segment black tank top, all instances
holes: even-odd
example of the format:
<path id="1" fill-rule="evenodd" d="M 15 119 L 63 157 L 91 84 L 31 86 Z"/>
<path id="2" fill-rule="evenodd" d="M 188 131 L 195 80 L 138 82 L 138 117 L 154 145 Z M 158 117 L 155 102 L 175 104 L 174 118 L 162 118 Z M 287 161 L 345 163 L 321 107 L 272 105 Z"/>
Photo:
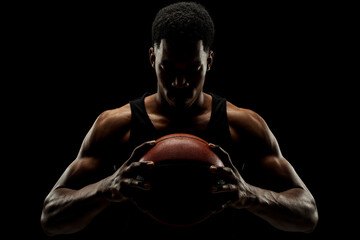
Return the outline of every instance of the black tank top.
<path id="1" fill-rule="evenodd" d="M 226 110 L 226 99 L 211 93 L 209 93 L 212 97 L 212 110 L 210 120 L 205 130 L 206 131 L 193 130 L 186 132 L 192 134 L 193 134 L 202 138 L 208 142 L 216 144 L 222 146 L 225 150 L 230 148 L 231 139 L 227 117 Z M 130 140 L 129 138 L 130 149 L 135 147 L 146 141 L 155 140 L 160 137 L 164 135 L 177 132 L 176 130 L 168 131 L 160 131 L 155 128 L 150 119 L 146 111 L 145 107 L 144 100 L 146 96 L 150 95 L 148 92 L 141 97 L 130 102 L 131 112 L 132 118 L 131 123 Z"/>

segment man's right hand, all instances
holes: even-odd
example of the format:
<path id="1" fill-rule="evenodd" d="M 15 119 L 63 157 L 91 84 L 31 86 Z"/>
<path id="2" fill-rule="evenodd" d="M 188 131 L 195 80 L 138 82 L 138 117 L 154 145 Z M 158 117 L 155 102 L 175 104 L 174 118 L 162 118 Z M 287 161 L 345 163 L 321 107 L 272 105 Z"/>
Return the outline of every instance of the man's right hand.
<path id="1" fill-rule="evenodd" d="M 151 186 L 149 182 L 144 179 L 137 177 L 145 174 L 141 174 L 150 170 L 154 165 L 154 163 L 150 161 L 139 162 L 140 158 L 155 145 L 155 141 L 148 141 L 136 147 L 133 151 L 131 155 L 128 160 L 123 163 L 120 168 L 115 171 L 115 173 L 107 178 L 102 185 L 104 188 L 104 192 L 106 192 L 106 195 L 111 202 L 121 202 L 127 200 L 133 201 L 140 209 L 141 207 L 137 203 L 135 197 L 139 191 L 146 191 L 150 190 Z"/>

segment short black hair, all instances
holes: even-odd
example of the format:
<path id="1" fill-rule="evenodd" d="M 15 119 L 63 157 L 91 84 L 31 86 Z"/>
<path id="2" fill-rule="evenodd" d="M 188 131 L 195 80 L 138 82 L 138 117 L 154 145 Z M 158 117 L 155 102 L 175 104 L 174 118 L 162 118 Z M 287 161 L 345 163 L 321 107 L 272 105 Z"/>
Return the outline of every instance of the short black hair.
<path id="1" fill-rule="evenodd" d="M 170 41 L 184 41 L 188 42 L 202 40 L 206 51 L 210 49 L 214 40 L 214 33 L 215 33 L 213 20 L 203 5 L 195 2 L 176 2 L 164 7 L 158 11 L 152 24 L 152 42 L 154 46 L 160 44 L 161 39 L 166 39 Z"/>

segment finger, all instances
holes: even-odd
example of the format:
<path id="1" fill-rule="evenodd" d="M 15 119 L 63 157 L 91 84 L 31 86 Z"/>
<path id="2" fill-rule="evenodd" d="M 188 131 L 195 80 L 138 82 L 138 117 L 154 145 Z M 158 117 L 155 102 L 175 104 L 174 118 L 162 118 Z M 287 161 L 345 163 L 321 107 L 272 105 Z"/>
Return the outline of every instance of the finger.
<path id="1" fill-rule="evenodd" d="M 237 180 L 236 174 L 235 173 L 233 169 L 229 167 L 217 167 L 213 165 L 211 165 L 210 168 L 210 172 L 219 180 L 230 182 L 236 182 Z"/>
<path id="2" fill-rule="evenodd" d="M 216 214 L 222 211 L 228 206 L 231 201 L 230 200 L 225 203 L 218 206 L 217 208 L 212 211 L 212 214 Z"/>
<path id="3" fill-rule="evenodd" d="M 235 184 L 222 184 L 220 185 L 213 185 L 211 188 L 211 192 L 216 194 L 219 193 L 227 193 L 236 192 L 237 190 L 237 188 Z"/>
<path id="4" fill-rule="evenodd" d="M 121 183 L 122 185 L 127 187 L 139 189 L 147 191 L 151 190 L 151 186 L 150 183 L 145 181 L 139 180 L 132 178 L 124 178 Z"/>
<path id="5" fill-rule="evenodd" d="M 124 177 L 134 177 L 138 175 L 145 175 L 151 170 L 154 165 L 154 162 L 150 161 L 142 162 L 133 162 L 128 166 L 124 169 L 123 174 Z"/>
<path id="6" fill-rule="evenodd" d="M 135 148 L 132 153 L 128 160 L 125 162 L 128 164 L 132 162 L 138 161 L 143 155 L 153 147 L 156 143 L 156 141 L 154 140 L 150 141 L 148 141 L 143 143 Z"/>
<path id="7" fill-rule="evenodd" d="M 234 167 L 234 166 L 231 160 L 230 156 L 227 151 L 224 150 L 221 146 L 211 143 L 209 143 L 209 146 L 212 151 L 219 156 L 219 158 L 223 161 L 225 166 L 229 166 Z"/>

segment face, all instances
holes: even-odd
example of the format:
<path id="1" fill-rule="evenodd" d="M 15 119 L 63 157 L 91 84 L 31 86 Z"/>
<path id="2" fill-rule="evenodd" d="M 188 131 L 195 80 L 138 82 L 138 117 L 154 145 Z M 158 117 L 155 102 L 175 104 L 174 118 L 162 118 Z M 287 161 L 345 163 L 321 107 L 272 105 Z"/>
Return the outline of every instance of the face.
<path id="1" fill-rule="evenodd" d="M 158 82 L 158 93 L 163 101 L 164 99 L 169 106 L 186 109 L 192 106 L 201 96 L 205 79 L 206 73 L 210 68 L 212 64 L 213 55 L 212 51 L 208 52 L 204 50 L 203 44 L 201 40 L 193 43 L 184 45 L 180 44 L 172 44 L 163 39 L 158 46 L 150 49 L 150 61 L 152 66 L 155 70 Z"/>

